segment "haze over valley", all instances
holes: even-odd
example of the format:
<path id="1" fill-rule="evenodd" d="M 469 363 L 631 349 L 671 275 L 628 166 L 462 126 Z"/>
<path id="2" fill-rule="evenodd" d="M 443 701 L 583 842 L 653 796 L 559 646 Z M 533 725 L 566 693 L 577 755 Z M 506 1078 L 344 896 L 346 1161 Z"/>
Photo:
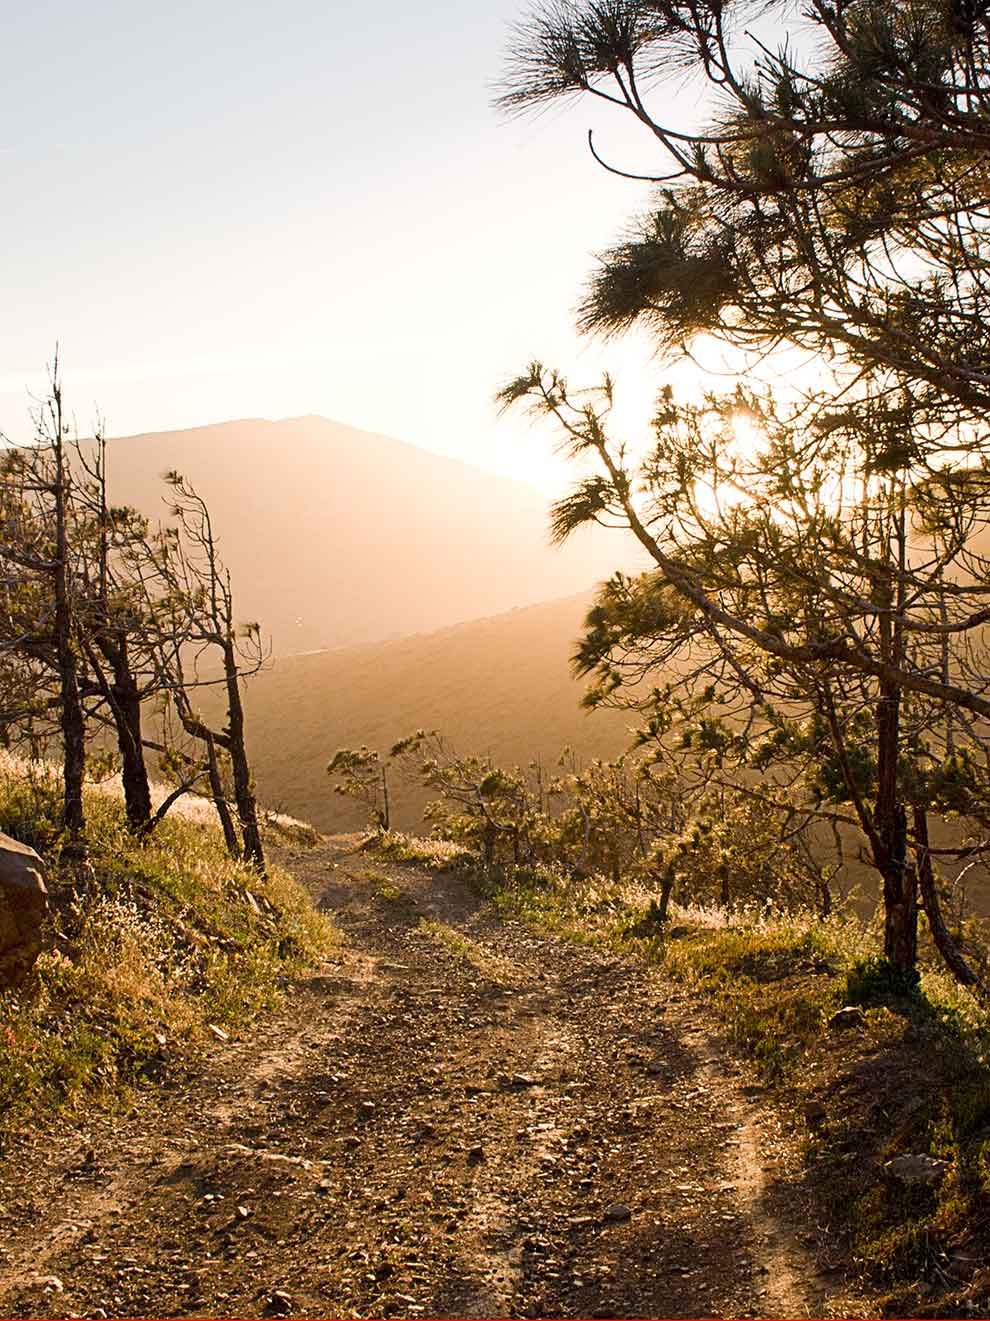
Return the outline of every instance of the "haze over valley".
<path id="1" fill-rule="evenodd" d="M 548 543 L 548 498 L 524 483 L 395 440 L 314 416 L 279 421 L 243 420 L 186 430 L 113 438 L 108 447 L 112 499 L 158 519 L 167 512 L 167 492 L 160 475 L 173 468 L 191 480 L 208 503 L 223 557 L 232 574 L 238 620 L 258 620 L 277 657 L 421 632 L 590 589 L 632 553 L 621 537 L 586 533 L 559 550 Z"/>
<path id="2" fill-rule="evenodd" d="M 580 595 L 394 641 L 281 659 L 251 682 L 246 695 L 257 781 L 263 800 L 330 832 L 363 826 L 367 818 L 358 805 L 334 793 L 324 768 L 337 748 L 365 745 L 386 752 L 395 742 L 419 729 L 438 729 L 459 753 L 489 754 L 498 766 L 524 765 L 538 758 L 550 773 L 563 749 L 570 748 L 579 763 L 618 756 L 629 744 L 630 715 L 612 711 L 586 711 L 579 706 L 584 684 L 569 675 L 569 658 L 591 595 Z M 414 831 L 422 829 L 422 808 L 432 795 L 413 780 L 396 778 L 391 788 L 395 827 Z"/>

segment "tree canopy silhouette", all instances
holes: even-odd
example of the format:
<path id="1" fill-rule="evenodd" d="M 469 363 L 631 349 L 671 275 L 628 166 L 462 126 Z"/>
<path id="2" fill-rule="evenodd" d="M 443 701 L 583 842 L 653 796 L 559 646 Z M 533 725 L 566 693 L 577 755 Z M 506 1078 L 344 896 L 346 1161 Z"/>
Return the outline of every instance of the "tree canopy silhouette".
<path id="1" fill-rule="evenodd" d="M 780 0 L 762 6 L 745 0 L 548 0 L 515 30 L 500 101 L 508 112 L 531 110 L 566 97 L 591 96 L 628 112 L 643 126 L 649 164 L 634 175 L 657 185 L 653 205 L 602 258 L 580 312 L 583 327 L 612 333 L 642 322 L 666 350 L 678 350 L 703 331 L 744 349 L 764 351 L 787 341 L 907 385 L 935 417 L 981 417 L 990 401 L 990 256 L 987 148 L 990 143 L 990 27 L 987 5 L 954 0 L 809 1 L 799 15 Z M 670 109 L 658 109 L 657 87 L 692 76 L 709 94 L 701 126 L 688 117 L 695 108 L 681 88 Z M 772 24 L 779 36 L 772 47 L 758 35 Z"/>

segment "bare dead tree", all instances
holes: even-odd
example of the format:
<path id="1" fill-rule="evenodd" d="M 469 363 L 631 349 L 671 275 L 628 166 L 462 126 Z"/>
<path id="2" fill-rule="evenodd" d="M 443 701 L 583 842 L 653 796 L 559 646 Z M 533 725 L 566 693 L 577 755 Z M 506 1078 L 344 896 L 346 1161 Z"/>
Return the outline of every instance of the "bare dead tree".
<path id="1" fill-rule="evenodd" d="M 64 405 L 58 353 L 52 364 L 49 395 L 36 411 L 34 443 L 8 448 L 2 461 L 4 538 L 0 548 L 0 564 L 4 568 L 6 612 L 4 650 L 9 658 L 16 657 L 36 675 L 50 675 L 54 680 L 53 696 L 41 698 L 41 709 L 55 713 L 62 746 L 63 778 L 63 823 L 73 850 L 83 848 L 85 825 L 83 790 L 86 762 L 85 714 L 82 689 L 72 520 L 76 482 L 70 459 L 72 435 Z"/>
<path id="2" fill-rule="evenodd" d="M 270 654 L 257 624 L 236 626 L 231 576 L 223 564 L 207 504 L 182 475 L 172 472 L 165 478 L 171 489 L 170 504 L 171 525 L 150 533 L 129 555 L 130 582 L 146 604 L 146 638 L 157 674 L 158 689 L 169 694 L 177 717 L 186 734 L 203 746 L 207 771 L 229 848 L 263 871 L 265 864 L 256 801 L 246 746 L 245 717 L 241 688 L 244 678 L 260 670 Z M 193 693 L 206 688 L 220 688 L 225 698 L 225 723 L 214 728 L 193 703 Z M 219 760 L 220 753 L 229 759 L 242 844 L 238 847 L 227 812 Z M 209 666 L 216 663 L 219 673 L 211 673 Z"/>

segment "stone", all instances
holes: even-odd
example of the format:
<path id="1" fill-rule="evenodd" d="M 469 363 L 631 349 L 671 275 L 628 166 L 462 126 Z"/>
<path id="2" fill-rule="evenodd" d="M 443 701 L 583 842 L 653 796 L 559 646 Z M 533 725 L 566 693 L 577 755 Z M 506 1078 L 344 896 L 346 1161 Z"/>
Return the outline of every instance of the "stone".
<path id="1" fill-rule="evenodd" d="M 622 1223 L 631 1220 L 631 1211 L 629 1207 L 623 1204 L 610 1204 L 605 1210 L 604 1217 L 607 1221 L 614 1223 Z"/>
<path id="2" fill-rule="evenodd" d="M 887 1161 L 884 1166 L 885 1173 L 906 1185 L 921 1185 L 932 1186 L 942 1181 L 949 1166 L 948 1162 L 923 1154 L 906 1154 Z"/>
<path id="3" fill-rule="evenodd" d="M 838 1031 L 847 1030 L 865 1025 L 866 1019 L 862 1010 L 855 1006 L 845 1006 L 831 1015 L 828 1021 L 829 1030 Z"/>
<path id="4" fill-rule="evenodd" d="M 34 850 L 0 832 L 0 988 L 15 986 L 28 975 L 42 949 L 42 926 L 48 910 L 48 899 L 43 861 Z"/>
<path id="5" fill-rule="evenodd" d="M 473 1166 L 482 1163 L 485 1159 L 485 1152 L 483 1146 L 477 1145 L 470 1148 L 467 1154 L 467 1164 Z"/>
<path id="6" fill-rule="evenodd" d="M 524 1090 L 536 1086 L 536 1079 L 526 1074 L 517 1073 L 508 1078 L 504 1085 L 513 1090 Z"/>
<path id="7" fill-rule="evenodd" d="M 269 1296 L 266 1311 L 269 1315 L 286 1316 L 292 1311 L 292 1299 L 284 1290 L 274 1290 Z"/>
<path id="8" fill-rule="evenodd" d="M 804 1105 L 803 1114 L 805 1122 L 810 1129 L 814 1130 L 820 1128 L 824 1123 L 827 1117 L 827 1112 L 825 1107 L 820 1102 L 814 1101 L 810 1101 Z"/>

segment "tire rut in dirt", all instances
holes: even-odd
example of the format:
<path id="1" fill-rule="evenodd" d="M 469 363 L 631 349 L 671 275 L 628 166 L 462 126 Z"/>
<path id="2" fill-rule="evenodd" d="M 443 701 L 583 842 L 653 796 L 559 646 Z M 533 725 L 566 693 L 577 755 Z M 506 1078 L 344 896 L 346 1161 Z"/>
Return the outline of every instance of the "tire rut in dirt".
<path id="1" fill-rule="evenodd" d="M 43 1269 L 66 1285 L 64 1313 L 157 1316 L 687 1317 L 803 1315 L 810 1306 L 796 1285 L 774 1292 L 754 1260 L 774 1222 L 761 1208 L 758 1188 L 738 1191 L 743 1115 L 725 1061 L 713 1063 L 711 1039 L 692 1036 L 689 1009 L 642 968 L 499 921 L 464 886 L 445 878 L 333 853 L 305 858 L 304 879 L 334 907 L 350 941 L 337 967 L 314 977 L 254 1042 L 230 1043 L 186 1090 L 161 1096 L 161 1110 L 97 1124 L 92 1167 L 48 1171 L 49 1219 L 74 1226 L 67 1239 L 20 1236 L 24 1262 L 46 1241 Z M 51 1315 L 51 1300 L 9 1278 L 0 1300 L 4 1316 Z M 429 936 L 429 922 L 449 923 L 466 942 L 464 954 Z"/>

